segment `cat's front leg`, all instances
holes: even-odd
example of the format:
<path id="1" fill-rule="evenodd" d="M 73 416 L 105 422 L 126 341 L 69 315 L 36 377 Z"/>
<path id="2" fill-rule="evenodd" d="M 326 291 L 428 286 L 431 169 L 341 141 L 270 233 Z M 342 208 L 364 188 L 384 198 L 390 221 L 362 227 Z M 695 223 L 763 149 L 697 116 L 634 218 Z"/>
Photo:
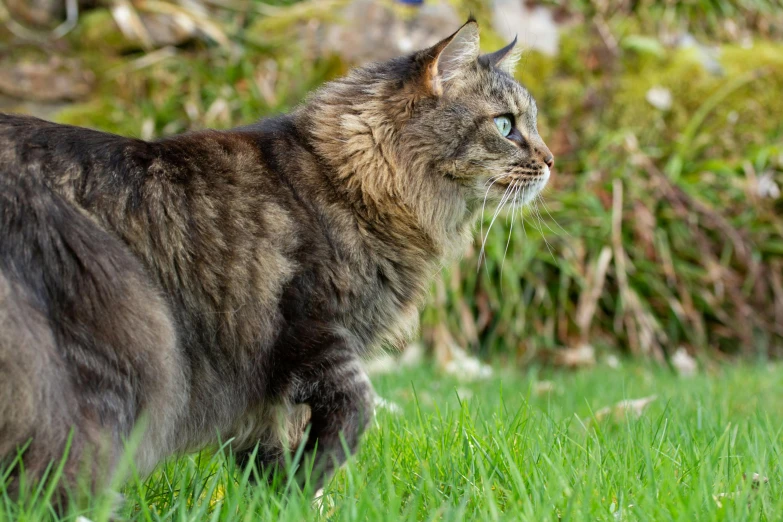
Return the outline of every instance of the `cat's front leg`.
<path id="1" fill-rule="evenodd" d="M 281 339 L 277 356 L 270 365 L 272 371 L 267 376 L 270 386 L 268 396 L 275 397 L 274 402 L 261 408 L 257 416 L 262 419 L 255 446 L 236 452 L 236 459 L 240 467 L 255 465 L 260 475 L 273 484 L 277 475 L 287 469 L 287 464 L 300 446 L 304 446 L 304 457 L 295 473 L 298 482 L 303 485 L 311 469 L 310 482 L 317 491 L 325 481 L 356 449 L 361 435 L 373 417 L 375 394 L 358 356 L 360 349 L 352 342 L 349 334 L 334 334 L 332 327 L 291 328 L 289 335 Z M 303 330 L 312 335 L 302 335 Z"/>
<path id="2" fill-rule="evenodd" d="M 329 357 L 300 375 L 297 402 L 309 405 L 311 413 L 305 445 L 305 463 L 312 461 L 311 483 L 317 489 L 321 488 L 326 480 L 357 448 L 361 436 L 371 420 L 374 412 L 374 390 L 357 354 L 346 347 L 331 351 Z M 301 467 L 298 473 L 301 482 L 308 467 Z"/>

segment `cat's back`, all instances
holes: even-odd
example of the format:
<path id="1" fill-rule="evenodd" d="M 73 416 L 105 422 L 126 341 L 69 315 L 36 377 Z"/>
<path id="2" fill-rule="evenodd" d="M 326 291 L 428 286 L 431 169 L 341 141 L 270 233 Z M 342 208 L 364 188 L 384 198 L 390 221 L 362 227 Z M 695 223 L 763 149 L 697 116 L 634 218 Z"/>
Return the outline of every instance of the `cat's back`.
<path id="1" fill-rule="evenodd" d="M 303 300 L 323 311 L 332 304 L 328 296 L 310 296 L 315 282 L 331 275 L 337 235 L 333 217 L 336 197 L 328 188 L 314 155 L 310 153 L 291 116 L 283 115 L 237 129 L 196 131 L 148 142 L 77 127 L 56 124 L 24 116 L 0 115 L 0 183 L 30 203 L 43 193 L 48 200 L 58 200 L 87 215 L 108 234 L 117 237 L 144 266 L 171 301 L 177 323 L 187 337 L 184 342 L 194 354 L 220 348 L 268 346 L 275 339 L 282 315 L 299 316 L 304 313 Z M 287 299 L 283 289 L 295 288 L 294 296 Z"/>
<path id="2" fill-rule="evenodd" d="M 91 129 L 55 123 L 28 116 L 0 113 L 0 185 L 7 194 L 16 193 L 18 198 L 32 198 L 45 192 L 51 197 L 64 201 L 96 216 L 114 206 L 114 202 L 139 201 L 145 182 L 149 180 L 148 167 L 155 159 L 154 147 L 147 142 Z"/>
<path id="3" fill-rule="evenodd" d="M 90 211 L 101 213 L 101 200 L 135 208 L 142 204 L 153 205 L 160 203 L 171 207 L 176 198 L 197 198 L 207 195 L 226 206 L 241 206 L 251 195 L 257 202 L 293 200 L 287 174 L 297 148 L 287 117 L 272 118 L 247 127 L 228 131 L 206 130 L 190 132 L 153 141 L 146 141 L 81 127 L 54 123 L 29 116 L 0 113 L 0 184 L 42 183 L 55 192 Z"/>
<path id="4" fill-rule="evenodd" d="M 42 180 L 59 172 L 61 176 L 69 175 L 73 178 L 76 171 L 89 170 L 92 165 L 98 164 L 119 166 L 123 157 L 137 157 L 150 153 L 149 144 L 143 141 L 85 128 L 54 123 L 29 116 L 0 113 L 0 179 L 8 182 L 11 177 Z"/>
<path id="5" fill-rule="evenodd" d="M 0 113 L 0 185 L 6 194 L 16 193 L 18 198 L 30 198 L 44 190 L 51 197 L 62 200 L 88 214 L 110 232 L 118 236 L 147 263 L 165 261 L 152 259 L 150 247 L 170 247 L 165 262 L 172 263 L 174 251 L 207 252 L 227 256 L 231 250 L 241 250 L 242 242 L 278 232 L 289 233 L 287 219 L 299 206 L 285 175 L 284 153 L 292 149 L 279 141 L 283 134 L 276 125 L 259 124 L 252 127 L 252 132 L 203 130 L 151 141 L 120 136 L 96 130 L 49 122 L 32 117 Z"/>

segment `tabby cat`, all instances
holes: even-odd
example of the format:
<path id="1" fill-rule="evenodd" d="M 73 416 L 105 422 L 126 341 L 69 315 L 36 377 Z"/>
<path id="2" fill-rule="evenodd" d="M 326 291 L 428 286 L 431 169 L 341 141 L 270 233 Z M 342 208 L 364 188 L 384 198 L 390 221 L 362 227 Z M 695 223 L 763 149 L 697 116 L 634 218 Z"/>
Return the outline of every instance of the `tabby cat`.
<path id="1" fill-rule="evenodd" d="M 546 185 L 554 159 L 536 131 L 536 105 L 528 92 L 511 77 L 518 52 L 515 42 L 495 53 L 479 56 L 478 24 L 473 19 L 430 49 L 354 70 L 344 78 L 327 84 L 291 113 L 227 131 L 206 130 L 148 142 L 16 115 L 0 115 L 0 459 L 13 460 L 22 446 L 25 473 L 36 478 L 69 447 L 62 489 L 73 483 L 87 461 L 96 487 L 112 470 L 134 428 L 143 432 L 134 460 L 140 473 L 149 473 L 161 459 L 229 440 L 237 458 L 270 470 L 282 464 L 287 450 L 301 443 L 312 460 L 316 488 L 354 450 L 373 412 L 374 391 L 360 361 L 381 344 L 401 345 L 415 328 L 418 309 L 433 274 L 464 251 L 485 201 L 529 201 Z"/>

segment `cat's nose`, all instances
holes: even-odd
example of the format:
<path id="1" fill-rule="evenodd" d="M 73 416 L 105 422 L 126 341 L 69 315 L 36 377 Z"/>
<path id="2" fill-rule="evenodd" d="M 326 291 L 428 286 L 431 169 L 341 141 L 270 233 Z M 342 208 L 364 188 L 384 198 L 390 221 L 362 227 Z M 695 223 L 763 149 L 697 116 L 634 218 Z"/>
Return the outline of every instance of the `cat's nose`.
<path id="1" fill-rule="evenodd" d="M 540 140 L 535 149 L 537 153 L 539 160 L 546 164 L 549 169 L 552 169 L 554 165 L 554 156 L 546 145 Z"/>

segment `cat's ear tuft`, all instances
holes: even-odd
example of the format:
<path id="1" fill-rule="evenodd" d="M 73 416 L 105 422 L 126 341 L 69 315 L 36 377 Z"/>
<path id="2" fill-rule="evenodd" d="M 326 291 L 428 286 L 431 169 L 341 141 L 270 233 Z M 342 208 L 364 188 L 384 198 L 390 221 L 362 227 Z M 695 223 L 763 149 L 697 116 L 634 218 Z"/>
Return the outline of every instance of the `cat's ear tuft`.
<path id="1" fill-rule="evenodd" d="M 522 54 L 522 46 L 517 45 L 517 39 L 516 35 L 514 39 L 511 43 L 499 50 L 481 57 L 481 60 L 490 65 L 504 71 L 513 76 L 514 72 Z"/>
<path id="2" fill-rule="evenodd" d="M 446 84 L 459 76 L 466 68 L 477 60 L 479 53 L 479 34 L 477 22 L 471 17 L 462 27 L 453 34 L 440 42 L 427 51 L 429 62 L 427 66 L 426 80 L 429 88 L 433 94 L 441 95 Z"/>

